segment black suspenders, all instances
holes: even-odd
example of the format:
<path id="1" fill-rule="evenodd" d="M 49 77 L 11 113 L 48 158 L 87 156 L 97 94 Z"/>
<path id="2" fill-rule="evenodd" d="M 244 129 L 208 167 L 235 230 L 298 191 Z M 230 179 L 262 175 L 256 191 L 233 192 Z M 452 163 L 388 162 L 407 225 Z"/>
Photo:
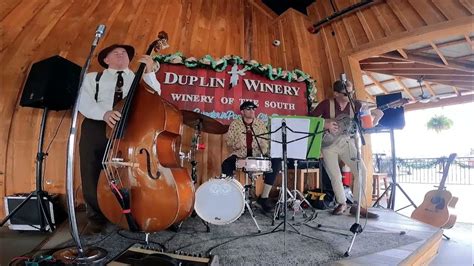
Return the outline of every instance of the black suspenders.
<path id="1" fill-rule="evenodd" d="M 104 72 L 98 72 L 96 78 L 95 77 L 96 85 L 96 90 L 94 98 L 96 101 L 97 103 L 98 99 L 99 85 L 99 83 L 100 79 L 103 73 Z"/>

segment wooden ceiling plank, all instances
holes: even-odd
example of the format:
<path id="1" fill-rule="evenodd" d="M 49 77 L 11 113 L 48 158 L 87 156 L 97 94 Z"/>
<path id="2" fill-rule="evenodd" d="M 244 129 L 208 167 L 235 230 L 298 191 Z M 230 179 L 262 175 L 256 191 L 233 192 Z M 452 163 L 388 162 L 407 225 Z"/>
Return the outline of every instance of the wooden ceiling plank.
<path id="1" fill-rule="evenodd" d="M 397 2 L 399 1 L 391 0 L 387 0 L 387 3 L 390 7 L 395 15 L 399 20 L 403 26 L 407 31 L 409 31 L 413 30 L 413 26 L 410 23 L 407 18 L 399 7 L 399 6 Z"/>
<path id="2" fill-rule="evenodd" d="M 451 62 L 450 61 L 448 65 L 446 65 L 441 61 L 431 57 L 419 55 L 408 52 L 407 51 L 408 59 L 404 59 L 404 58 L 398 55 L 398 53 L 390 52 L 383 54 L 380 56 L 384 57 L 403 60 L 417 62 L 431 65 L 441 67 L 459 70 L 461 71 L 470 72 L 470 73 L 474 72 L 474 68 L 473 64 L 467 64 L 456 62 Z"/>
<path id="3" fill-rule="evenodd" d="M 466 42 L 466 38 L 462 38 L 460 39 L 454 40 L 436 44 L 438 48 L 442 48 L 451 46 Z M 428 51 L 433 49 L 431 45 L 426 46 L 415 49 L 413 49 L 409 50 L 409 52 L 416 53 Z M 470 42 L 474 37 L 471 37 L 473 38 L 468 37 Z"/>
<path id="4" fill-rule="evenodd" d="M 399 85 L 408 96 L 413 100 L 415 100 L 415 98 L 406 86 L 400 79 L 399 77 L 395 77 L 394 75 L 394 79 Z"/>
<path id="5" fill-rule="evenodd" d="M 410 69 L 395 69 L 387 67 L 388 68 L 375 68 L 367 67 L 366 68 L 364 64 L 361 69 L 366 71 L 377 72 L 384 74 L 396 76 L 413 75 L 422 75 L 445 76 L 452 76 L 453 78 L 458 77 L 472 77 L 472 74 L 455 70 L 436 68 L 438 69 L 418 69 L 414 68 Z"/>
<path id="6" fill-rule="evenodd" d="M 385 34 L 385 36 L 389 36 L 391 34 L 391 30 L 388 23 L 387 22 L 383 15 L 378 8 L 377 5 L 375 5 L 370 7 L 374 13 L 376 18 L 381 26 Z"/>
<path id="7" fill-rule="evenodd" d="M 357 11 L 356 14 L 359 20 L 366 35 L 370 42 L 371 41 L 375 40 L 375 37 L 364 15 L 361 11 Z"/>
<path id="8" fill-rule="evenodd" d="M 471 14 L 474 14 L 474 2 L 471 0 L 462 0 L 458 1 L 460 2 L 462 6 L 468 10 Z"/>
<path id="9" fill-rule="evenodd" d="M 463 55 L 465 56 L 454 57 L 453 59 L 456 60 L 466 60 L 474 57 L 474 54 L 470 53 L 472 54 Z"/>
<path id="10" fill-rule="evenodd" d="M 471 95 L 466 95 L 441 99 L 440 100 L 436 102 L 422 103 L 419 102 L 411 104 L 408 104 L 404 106 L 404 110 L 407 111 L 419 110 L 423 109 L 424 110 L 430 108 L 441 107 L 460 104 L 473 102 L 474 98 L 474 95 L 470 94 Z"/>
<path id="11" fill-rule="evenodd" d="M 365 71 L 365 73 L 374 84 L 384 92 L 384 94 L 388 94 L 389 92 L 384 86 L 383 84 L 382 84 L 375 78 L 373 76 L 370 72 Z"/>
<path id="12" fill-rule="evenodd" d="M 430 44 L 434 50 L 446 66 L 447 64 L 448 66 L 448 63 L 446 59 L 439 49 L 438 48 L 433 42 L 430 42 Z"/>
<path id="13" fill-rule="evenodd" d="M 464 17 L 460 17 L 456 19 L 442 22 L 432 25 L 424 26 L 410 31 L 406 31 L 393 34 L 389 37 L 378 39 L 372 42 L 363 44 L 353 49 L 342 52 L 340 56 L 350 56 L 355 59 L 362 60 L 369 57 L 382 54 L 393 51 L 393 47 L 405 47 L 415 43 L 419 43 L 424 41 L 438 38 L 442 36 L 446 36 L 459 35 L 463 33 L 472 31 L 472 16 L 468 16 Z"/>

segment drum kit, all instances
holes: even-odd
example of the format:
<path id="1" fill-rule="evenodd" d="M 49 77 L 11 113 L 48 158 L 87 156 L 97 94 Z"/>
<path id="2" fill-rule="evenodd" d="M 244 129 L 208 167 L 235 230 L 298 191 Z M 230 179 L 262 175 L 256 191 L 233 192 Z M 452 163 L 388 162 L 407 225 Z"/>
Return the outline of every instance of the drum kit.
<path id="1" fill-rule="evenodd" d="M 241 170 L 245 175 L 245 184 L 243 185 L 233 177 L 221 176 L 210 179 L 199 186 L 195 193 L 195 198 L 194 211 L 205 224 L 209 231 L 208 224 L 221 225 L 226 225 L 232 223 L 241 217 L 247 208 L 260 234 L 261 230 L 251 207 L 251 190 L 255 188 L 255 182 L 258 177 L 264 174 L 272 171 L 272 164 L 270 158 L 264 157 L 248 157 L 236 160 L 236 169 Z M 182 110 L 183 118 L 183 123 L 188 126 L 194 128 L 194 133 L 190 150 L 187 154 L 180 152 L 182 162 L 187 159 L 191 164 L 192 168 L 192 178 L 196 183 L 197 177 L 197 163 L 195 157 L 196 152 L 200 149 L 199 140 L 202 132 L 217 134 L 223 134 L 227 132 L 228 126 L 222 124 L 216 120 L 205 115 L 190 111 Z M 306 200 L 301 192 L 296 189 L 296 177 L 294 190 L 285 189 L 288 194 L 287 204 L 293 208 L 293 220 L 297 211 L 301 211 L 306 219 L 306 214 L 301 205 L 304 201 L 313 210 L 311 204 Z M 274 212 L 272 226 L 274 221 L 283 215 L 284 199 L 281 188 L 279 199 Z"/>

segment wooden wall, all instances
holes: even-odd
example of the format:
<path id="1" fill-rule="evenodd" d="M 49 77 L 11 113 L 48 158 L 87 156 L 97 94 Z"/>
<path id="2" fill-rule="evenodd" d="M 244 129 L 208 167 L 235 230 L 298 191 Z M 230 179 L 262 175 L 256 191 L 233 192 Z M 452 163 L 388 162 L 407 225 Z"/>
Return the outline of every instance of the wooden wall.
<path id="1" fill-rule="evenodd" d="M 309 18 L 293 10 L 289 10 L 280 16 L 276 16 L 258 0 L 115 0 L 3 0 L 0 4 L 0 61 L 2 65 L 0 77 L 0 197 L 17 192 L 29 192 L 35 188 L 34 164 L 42 110 L 20 107 L 18 103 L 29 66 L 33 62 L 58 54 L 82 66 L 88 51 L 97 25 L 104 22 L 107 26 L 107 32 L 98 49 L 117 42 L 133 44 L 138 52 L 143 51 L 162 29 L 169 33 L 171 46 L 166 52 L 182 51 L 185 55 L 199 57 L 208 54 L 219 57 L 229 53 L 288 69 L 298 68 L 311 74 L 317 81 L 319 99 L 332 95 L 331 84 L 344 72 L 353 79 L 360 99 L 368 97 L 364 90 L 358 60 L 396 49 L 403 53 L 403 46 L 423 40 L 472 31 L 472 16 L 474 8 L 470 0 L 388 0 L 348 16 L 325 27 L 317 34 L 309 34 L 306 27 L 333 13 L 330 1 L 318 0 L 308 8 Z M 67 139 L 71 114 L 67 114 L 49 151 L 45 172 L 45 190 L 54 193 L 65 193 L 65 160 Z M 209 148 L 199 154 L 200 166 L 199 173 L 203 181 L 219 173 L 220 163 L 228 153 L 221 136 L 204 134 L 203 140 Z M 52 138 L 64 112 L 50 112 L 46 129 L 45 148 Z M 338 9 L 354 4 L 357 0 L 334 0 Z M 185 129 L 183 151 L 188 147 L 192 131 Z M 94 57 L 90 71 L 101 69 Z M 275 39 L 282 40 L 282 45 L 276 48 L 270 44 Z M 364 153 L 366 160 L 371 156 L 367 147 Z M 0 214 L 5 209 L 0 200 Z M 367 187 L 371 192 L 370 179 Z"/>
<path id="2" fill-rule="evenodd" d="M 4 211 L 3 196 L 15 193 L 32 191 L 35 187 L 35 161 L 42 110 L 22 107 L 18 103 L 30 63 L 58 54 L 79 65 L 83 65 L 91 44 L 97 24 L 107 24 L 107 31 L 96 52 L 113 43 L 123 42 L 134 45 L 138 54 L 144 51 L 160 30 L 168 31 L 170 48 L 165 53 L 180 51 L 187 56 L 201 57 L 207 54 L 217 57 L 232 54 L 289 69 L 299 68 L 320 79 L 317 35 L 308 34 L 306 29 L 310 24 L 310 19 L 292 9 L 278 17 L 259 1 L 253 0 L 118 0 L 114 1 L 98 0 L 5 0 L 0 3 L 0 18 L 1 30 L 0 57 L 2 62 L 0 100 L 0 199 L 0 214 Z M 46 163 L 44 189 L 51 193 L 65 193 L 65 163 L 67 140 L 70 124 L 70 111 L 49 112 L 46 130 L 45 149 L 51 141 L 64 113 L 65 118 L 48 152 Z M 221 136 L 204 133 L 203 141 L 209 147 L 199 155 L 201 182 L 220 173 L 220 163 L 229 154 Z M 186 127 L 183 138 L 183 150 L 188 151 L 192 131 Z M 94 57 L 89 71 L 96 71 L 101 68 Z M 271 46 L 274 39 L 282 39 L 282 45 L 278 47 Z M 76 182 L 80 175 L 76 167 Z M 133 62 L 132 70 L 138 65 Z"/>

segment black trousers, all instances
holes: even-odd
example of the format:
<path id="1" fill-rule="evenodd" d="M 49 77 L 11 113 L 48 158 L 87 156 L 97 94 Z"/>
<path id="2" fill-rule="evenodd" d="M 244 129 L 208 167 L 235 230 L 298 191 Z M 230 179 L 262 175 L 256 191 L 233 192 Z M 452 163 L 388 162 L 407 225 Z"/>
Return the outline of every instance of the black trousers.
<path id="1" fill-rule="evenodd" d="M 273 158 L 271 159 L 272 167 L 272 172 L 264 174 L 264 183 L 269 185 L 273 185 L 276 179 L 277 174 L 280 172 L 281 168 L 281 158 Z M 233 176 L 236 169 L 236 165 L 237 157 L 236 155 L 231 155 L 230 157 L 226 158 L 223 162 L 221 166 L 222 173 L 228 176 Z"/>
<path id="2" fill-rule="evenodd" d="M 99 207 L 97 197 L 97 188 L 99 176 L 102 169 L 102 161 L 106 146 L 108 141 L 106 137 L 106 123 L 102 121 L 93 120 L 85 118 L 81 127 L 81 136 L 79 145 L 81 177 L 82 181 L 82 189 L 84 198 L 87 205 L 87 216 L 91 219 L 95 219 L 100 220 L 104 218 Z"/>

